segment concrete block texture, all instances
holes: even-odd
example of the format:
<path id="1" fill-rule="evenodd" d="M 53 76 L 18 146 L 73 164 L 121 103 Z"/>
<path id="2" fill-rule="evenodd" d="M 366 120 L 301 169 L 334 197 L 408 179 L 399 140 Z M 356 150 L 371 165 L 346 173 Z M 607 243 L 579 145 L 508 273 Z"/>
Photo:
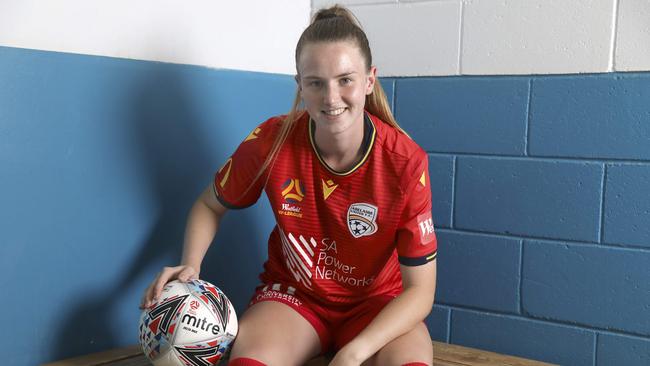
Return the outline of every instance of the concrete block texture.
<path id="1" fill-rule="evenodd" d="M 617 248 L 589 245 L 532 241 L 525 241 L 523 253 L 522 291 L 522 305 L 525 314 L 534 317 L 569 322 L 597 328 L 622 331 L 646 336 L 650 335 L 650 270 L 650 252 L 633 249 Z"/>
<path id="2" fill-rule="evenodd" d="M 525 151 L 528 95 L 529 91 L 529 80 L 525 78 L 471 78 L 449 77 L 438 78 L 398 79 L 396 86 L 396 113 L 398 119 L 424 149 L 431 152 L 448 152 L 523 155 Z"/>
<path id="3" fill-rule="evenodd" d="M 331 6 L 337 4 L 348 6 L 355 5 L 369 5 L 384 4 L 397 3 L 399 0 L 338 0 L 340 1 L 334 0 L 311 0 L 312 6 L 312 11 L 316 11 L 319 9 Z"/>
<path id="4" fill-rule="evenodd" d="M 527 1 L 505 0 L 468 0 L 464 2 L 462 30 L 461 74 L 541 74 L 564 73 L 609 72 L 611 42 L 614 19 L 613 15 L 615 0 L 578 0 L 574 1 L 554 0 L 533 0 Z"/>
<path id="5" fill-rule="evenodd" d="M 438 241 L 438 252 L 437 301 L 450 305 L 465 306 L 502 312 L 519 313 L 519 297 L 521 244 L 519 240 L 480 235 L 443 231 L 437 233 Z"/>
<path id="6" fill-rule="evenodd" d="M 427 326 L 432 340 L 443 342 L 448 342 L 449 314 L 451 310 L 447 307 L 436 305 L 434 305 L 430 314 L 425 320 Z"/>
<path id="7" fill-rule="evenodd" d="M 616 71 L 650 70 L 650 32 L 650 2 L 646 0 L 619 0 L 618 5 L 616 35 L 616 43 L 614 65 Z"/>
<path id="8" fill-rule="evenodd" d="M 607 366 L 611 365 L 624 366 L 650 365 L 650 340 L 636 337 L 627 336 L 612 334 L 599 334 L 597 344 L 597 361 L 596 366 Z"/>
<path id="9" fill-rule="evenodd" d="M 530 142 L 530 155 L 595 158 L 633 159 L 650 160 L 650 93 L 650 74 L 614 74 L 605 76 L 553 77 L 533 80 L 532 86 L 529 136 Z"/>
<path id="10" fill-rule="evenodd" d="M 432 194 L 432 214 L 435 227 L 451 227 L 453 194 L 454 166 L 453 156 L 433 156 L 429 155 L 429 166 L 430 186 Z"/>
<path id="11" fill-rule="evenodd" d="M 594 332 L 572 327 L 508 316 L 453 309 L 451 325 L 451 343 L 517 356 L 563 365 L 582 366 L 592 366 L 594 353 Z"/>
<path id="12" fill-rule="evenodd" d="M 603 166 L 599 164 L 583 162 L 532 160 L 482 157 L 458 157 L 456 179 L 454 222 L 455 228 L 525 236 L 588 241 L 597 241 L 599 236 L 600 208 L 601 203 Z"/>
<path id="13" fill-rule="evenodd" d="M 603 241 L 607 243 L 650 247 L 650 196 L 648 192 L 650 188 L 650 165 L 619 164 L 607 165 L 604 210 L 604 228 Z"/>
<path id="14" fill-rule="evenodd" d="M 460 28 L 460 2 L 455 1 L 446 2 L 405 3 L 367 6 L 353 6 L 349 7 L 359 19 L 369 39 L 371 49 L 373 53 L 373 64 L 378 67 L 378 72 L 386 76 L 450 75 L 458 73 L 459 32 Z"/>

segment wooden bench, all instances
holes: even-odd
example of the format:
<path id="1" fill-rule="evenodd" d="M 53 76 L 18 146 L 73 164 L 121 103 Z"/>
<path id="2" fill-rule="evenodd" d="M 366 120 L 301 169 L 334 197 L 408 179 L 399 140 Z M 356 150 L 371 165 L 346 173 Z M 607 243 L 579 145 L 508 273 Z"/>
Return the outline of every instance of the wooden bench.
<path id="1" fill-rule="evenodd" d="M 548 366 L 553 364 L 540 362 L 512 356 L 508 356 L 486 351 L 460 346 L 437 342 L 433 341 L 433 351 L 434 355 L 433 362 L 433 366 Z M 125 348 L 117 349 L 69 359 L 46 364 L 42 366 L 151 366 L 151 364 L 142 353 L 139 346 L 131 346 Z M 323 357 L 309 361 L 305 366 L 327 366 L 327 360 Z"/>

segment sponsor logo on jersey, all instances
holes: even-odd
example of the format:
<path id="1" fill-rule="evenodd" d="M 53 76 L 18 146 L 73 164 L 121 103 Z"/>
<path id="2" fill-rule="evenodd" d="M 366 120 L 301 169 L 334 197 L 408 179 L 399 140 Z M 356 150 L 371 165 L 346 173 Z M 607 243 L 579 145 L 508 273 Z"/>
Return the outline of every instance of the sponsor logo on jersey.
<path id="1" fill-rule="evenodd" d="M 259 138 L 258 137 L 258 135 L 261 131 L 262 130 L 258 127 L 250 133 L 244 141 L 244 142 Z"/>
<path id="2" fill-rule="evenodd" d="M 328 200 L 327 199 L 334 191 L 338 186 L 337 184 L 336 184 L 331 180 L 326 181 L 322 180 L 322 184 L 324 200 Z"/>
<path id="3" fill-rule="evenodd" d="M 417 218 L 420 235 L 420 242 L 423 246 L 431 242 L 435 239 L 435 232 L 431 212 L 420 215 Z"/>
<path id="4" fill-rule="evenodd" d="M 313 237 L 306 238 L 302 235 L 287 233 L 279 229 L 282 246 L 282 250 L 286 265 L 296 281 L 303 284 L 307 289 L 311 290 L 313 281 L 330 280 L 346 286 L 357 287 L 368 287 L 375 281 L 375 276 L 368 276 L 361 273 L 355 263 L 345 262 L 339 258 L 336 241 L 330 238 L 324 238 L 319 242 Z M 280 291 L 280 285 L 273 285 L 273 291 Z M 291 295 L 291 286 L 287 292 Z M 268 285 L 263 291 L 268 291 Z"/>
<path id="5" fill-rule="evenodd" d="M 426 175 L 425 171 L 423 171 L 419 181 L 422 186 L 426 187 Z"/>
<path id="6" fill-rule="evenodd" d="M 365 236 L 369 236 L 377 232 L 378 228 L 376 221 L 378 213 L 378 209 L 376 206 L 366 203 L 355 203 L 349 206 L 347 214 L 347 221 L 350 232 L 354 238 L 359 238 Z"/>
<path id="7" fill-rule="evenodd" d="M 279 229 L 280 236 L 282 244 L 282 250 L 287 268 L 291 271 L 296 281 L 303 283 L 307 288 L 311 289 L 312 283 L 312 269 L 314 265 L 313 259 L 315 254 L 315 249 L 318 244 L 312 236 L 308 239 L 301 235 L 296 238 L 292 233 L 285 234 L 283 230 Z"/>
<path id="8" fill-rule="evenodd" d="M 281 215 L 302 218 L 301 208 L 297 205 L 305 198 L 305 189 L 299 179 L 287 179 L 282 186 L 282 195 L 285 201 L 286 202 L 281 204 L 281 209 L 277 211 Z"/>

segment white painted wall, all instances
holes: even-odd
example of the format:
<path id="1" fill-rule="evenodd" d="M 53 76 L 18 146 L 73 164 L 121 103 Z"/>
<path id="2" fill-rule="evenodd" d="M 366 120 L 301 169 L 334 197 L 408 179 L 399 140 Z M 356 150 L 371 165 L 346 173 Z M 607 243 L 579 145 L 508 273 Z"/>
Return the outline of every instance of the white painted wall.
<path id="1" fill-rule="evenodd" d="M 312 0 L 312 13 L 319 8 L 336 3 L 347 5 L 357 15 L 368 35 L 379 72 L 384 76 L 540 74 L 595 73 L 618 71 L 650 71 L 650 0 L 403 0 Z"/>
<path id="2" fill-rule="evenodd" d="M 49 1 L 27 0 L 0 0 L 0 45 L 5 46 L 168 62 L 201 65 L 210 67 L 290 74 L 295 74 L 294 51 L 302 30 L 309 24 L 310 0 L 256 0 L 234 1 L 198 0 L 65 0 Z"/>
<path id="3" fill-rule="evenodd" d="M 242 0 L 236 1 L 182 0 L 65 0 L 49 1 L 27 0 L 0 0 L 0 45 L 25 48 L 199 65 L 211 67 L 288 74 L 295 74 L 293 55 L 299 35 L 308 24 L 310 11 L 338 2 L 348 6 L 359 18 L 368 34 L 380 76 L 393 76 L 596 73 L 601 72 L 650 70 L 650 0 L 324 0 Z"/>

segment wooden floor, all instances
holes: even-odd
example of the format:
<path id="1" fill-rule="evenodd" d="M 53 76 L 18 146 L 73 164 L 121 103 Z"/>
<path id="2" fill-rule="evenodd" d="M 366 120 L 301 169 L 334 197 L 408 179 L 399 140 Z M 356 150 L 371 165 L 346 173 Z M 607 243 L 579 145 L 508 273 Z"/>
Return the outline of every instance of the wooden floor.
<path id="1" fill-rule="evenodd" d="M 437 342 L 433 342 L 434 357 L 433 362 L 433 366 L 545 366 L 552 365 L 552 364 L 529 360 L 517 357 L 503 355 L 495 353 L 460 346 Z M 133 346 L 124 348 L 69 359 L 46 364 L 42 366 L 151 366 L 151 364 L 142 353 L 139 346 Z M 304 366 L 326 366 L 328 361 L 322 357 L 309 362 Z"/>

